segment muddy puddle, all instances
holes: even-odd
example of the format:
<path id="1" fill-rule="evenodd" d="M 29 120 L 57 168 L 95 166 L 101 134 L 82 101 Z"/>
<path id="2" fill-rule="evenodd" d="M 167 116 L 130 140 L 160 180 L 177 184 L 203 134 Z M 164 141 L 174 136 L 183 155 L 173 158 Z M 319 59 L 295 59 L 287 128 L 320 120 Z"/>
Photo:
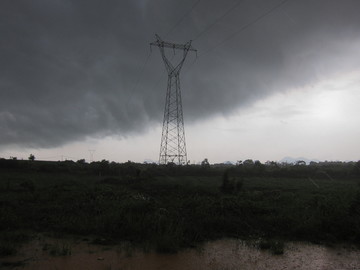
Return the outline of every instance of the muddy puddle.
<path id="1" fill-rule="evenodd" d="M 284 255 L 274 255 L 268 250 L 261 250 L 250 244 L 239 240 L 228 239 L 205 243 L 201 248 L 184 250 L 175 254 L 160 254 L 153 252 L 145 252 L 141 250 L 135 250 L 128 245 L 104 246 L 90 244 L 86 241 L 60 240 L 38 237 L 37 239 L 23 246 L 16 256 L 0 258 L 2 269 L 47 270 L 57 269 L 76 270 L 121 270 L 186 270 L 205 270 L 270 269 L 301 269 L 308 270 L 315 269 L 334 270 L 343 269 L 360 270 L 360 250 L 348 247 L 339 247 L 333 248 L 304 243 L 285 243 Z"/>

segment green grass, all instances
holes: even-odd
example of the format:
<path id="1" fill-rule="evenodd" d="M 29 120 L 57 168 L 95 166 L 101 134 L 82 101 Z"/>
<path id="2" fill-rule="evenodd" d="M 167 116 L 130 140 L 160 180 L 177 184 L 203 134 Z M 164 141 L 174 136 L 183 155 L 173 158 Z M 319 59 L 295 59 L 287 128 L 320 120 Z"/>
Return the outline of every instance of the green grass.
<path id="1" fill-rule="evenodd" d="M 58 234 L 73 234 L 81 236 L 92 236 L 113 241 L 127 241 L 139 246 L 150 246 L 160 252 L 174 252 L 181 248 L 193 246 L 202 241 L 227 237 L 302 240 L 317 242 L 341 242 L 360 243 L 360 194 L 357 179 L 340 180 L 296 178 L 242 177 L 230 176 L 233 181 L 241 181 L 242 187 L 235 192 L 222 192 L 220 188 L 222 184 L 222 176 L 153 176 L 140 178 L 117 176 L 104 176 L 70 173 L 30 172 L 26 173 L 0 172 L 0 239 L 14 239 L 19 236 L 10 233 L 18 231 L 43 232 L 54 232 Z M 10 246 L 11 241 L 3 241 L 0 247 L 0 256 L 11 255 L 16 247 Z M 69 247 L 53 247 L 55 255 L 68 254 Z M 280 243 L 272 245 L 273 253 L 280 253 L 283 248 Z"/>

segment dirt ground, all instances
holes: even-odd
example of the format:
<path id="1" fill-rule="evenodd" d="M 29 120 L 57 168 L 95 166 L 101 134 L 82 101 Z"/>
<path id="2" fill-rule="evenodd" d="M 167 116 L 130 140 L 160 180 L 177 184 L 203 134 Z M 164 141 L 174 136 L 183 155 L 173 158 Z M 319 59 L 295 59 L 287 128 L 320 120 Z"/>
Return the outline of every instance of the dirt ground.
<path id="1" fill-rule="evenodd" d="M 86 239 L 79 240 L 71 239 L 56 239 L 40 236 L 22 247 L 16 256 L 2 257 L 0 261 L 3 269 L 41 270 L 63 269 L 72 270 L 108 270 L 112 269 L 121 270 L 166 270 L 170 269 L 177 270 L 227 269 L 231 270 L 244 269 L 302 269 L 306 270 L 317 269 L 347 269 L 351 270 L 360 269 L 360 250 L 349 247 L 327 247 L 303 243 L 286 243 L 284 255 L 274 255 L 266 250 L 260 250 L 248 243 L 238 240 L 227 239 L 207 243 L 200 248 L 184 250 L 175 254 L 162 254 L 135 249 L 128 244 L 106 246 L 90 244 Z"/>

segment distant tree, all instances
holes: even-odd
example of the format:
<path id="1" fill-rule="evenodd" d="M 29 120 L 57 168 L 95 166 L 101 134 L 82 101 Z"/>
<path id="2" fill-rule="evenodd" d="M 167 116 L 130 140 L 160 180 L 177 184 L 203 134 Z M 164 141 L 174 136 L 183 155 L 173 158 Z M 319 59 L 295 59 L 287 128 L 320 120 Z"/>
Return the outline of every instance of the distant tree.
<path id="1" fill-rule="evenodd" d="M 85 164 L 86 163 L 85 159 L 80 159 L 76 161 L 78 164 Z"/>
<path id="2" fill-rule="evenodd" d="M 259 160 L 255 160 L 254 165 L 257 166 L 261 166 L 262 164 Z"/>
<path id="3" fill-rule="evenodd" d="M 32 154 L 30 154 L 28 158 L 28 160 L 33 161 L 35 160 L 35 156 Z"/>
<path id="4" fill-rule="evenodd" d="M 110 162 L 108 160 L 102 159 L 104 160 L 101 160 L 102 165 L 103 164 L 107 164 L 107 166 Z M 131 163 L 129 160 L 128 163 Z"/>
<path id="5" fill-rule="evenodd" d="M 254 165 L 254 161 L 252 159 L 248 159 L 244 161 L 243 164 L 245 166 L 253 166 Z"/>
<path id="6" fill-rule="evenodd" d="M 210 166 L 209 162 L 207 158 L 206 158 L 201 162 L 201 166 L 204 167 L 209 167 Z"/>
<path id="7" fill-rule="evenodd" d="M 104 160 L 101 160 L 100 164 L 100 168 L 103 174 L 104 174 L 109 170 L 110 166 L 110 162 L 108 160 L 102 159 Z"/>
<path id="8" fill-rule="evenodd" d="M 270 166 L 276 166 L 277 168 L 278 165 L 276 161 L 267 161 L 266 160 L 265 165 Z"/>
<path id="9" fill-rule="evenodd" d="M 354 162 L 356 163 L 352 165 L 358 170 L 356 171 L 360 172 L 360 160 L 356 162 Z"/>
<path id="10" fill-rule="evenodd" d="M 298 160 L 296 163 L 296 165 L 301 166 L 307 165 L 306 164 L 306 162 L 302 160 Z"/>

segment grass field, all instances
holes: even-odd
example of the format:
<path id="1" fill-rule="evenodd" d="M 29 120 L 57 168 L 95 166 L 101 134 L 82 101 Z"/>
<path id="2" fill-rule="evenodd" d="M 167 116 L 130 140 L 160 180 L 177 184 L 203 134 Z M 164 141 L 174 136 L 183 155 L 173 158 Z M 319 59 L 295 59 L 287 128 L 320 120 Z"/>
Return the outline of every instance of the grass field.
<path id="1" fill-rule="evenodd" d="M 282 241 L 293 240 L 302 240 L 320 243 L 338 243 L 343 242 L 360 244 L 360 194 L 358 180 L 354 178 L 339 180 L 335 178 L 324 178 L 248 177 L 240 176 L 236 174 L 184 176 L 157 175 L 145 174 L 141 176 L 111 176 L 73 172 L 49 172 L 35 171 L 17 172 L 13 170 L 1 170 L 0 175 L 0 255 L 4 256 L 15 253 L 18 244 L 28 239 L 33 232 L 53 233 L 59 236 L 66 235 L 91 236 L 106 242 L 129 241 L 135 245 L 146 247 L 162 252 L 173 252 L 185 247 L 191 247 L 203 241 L 225 237 L 277 239 Z"/>

